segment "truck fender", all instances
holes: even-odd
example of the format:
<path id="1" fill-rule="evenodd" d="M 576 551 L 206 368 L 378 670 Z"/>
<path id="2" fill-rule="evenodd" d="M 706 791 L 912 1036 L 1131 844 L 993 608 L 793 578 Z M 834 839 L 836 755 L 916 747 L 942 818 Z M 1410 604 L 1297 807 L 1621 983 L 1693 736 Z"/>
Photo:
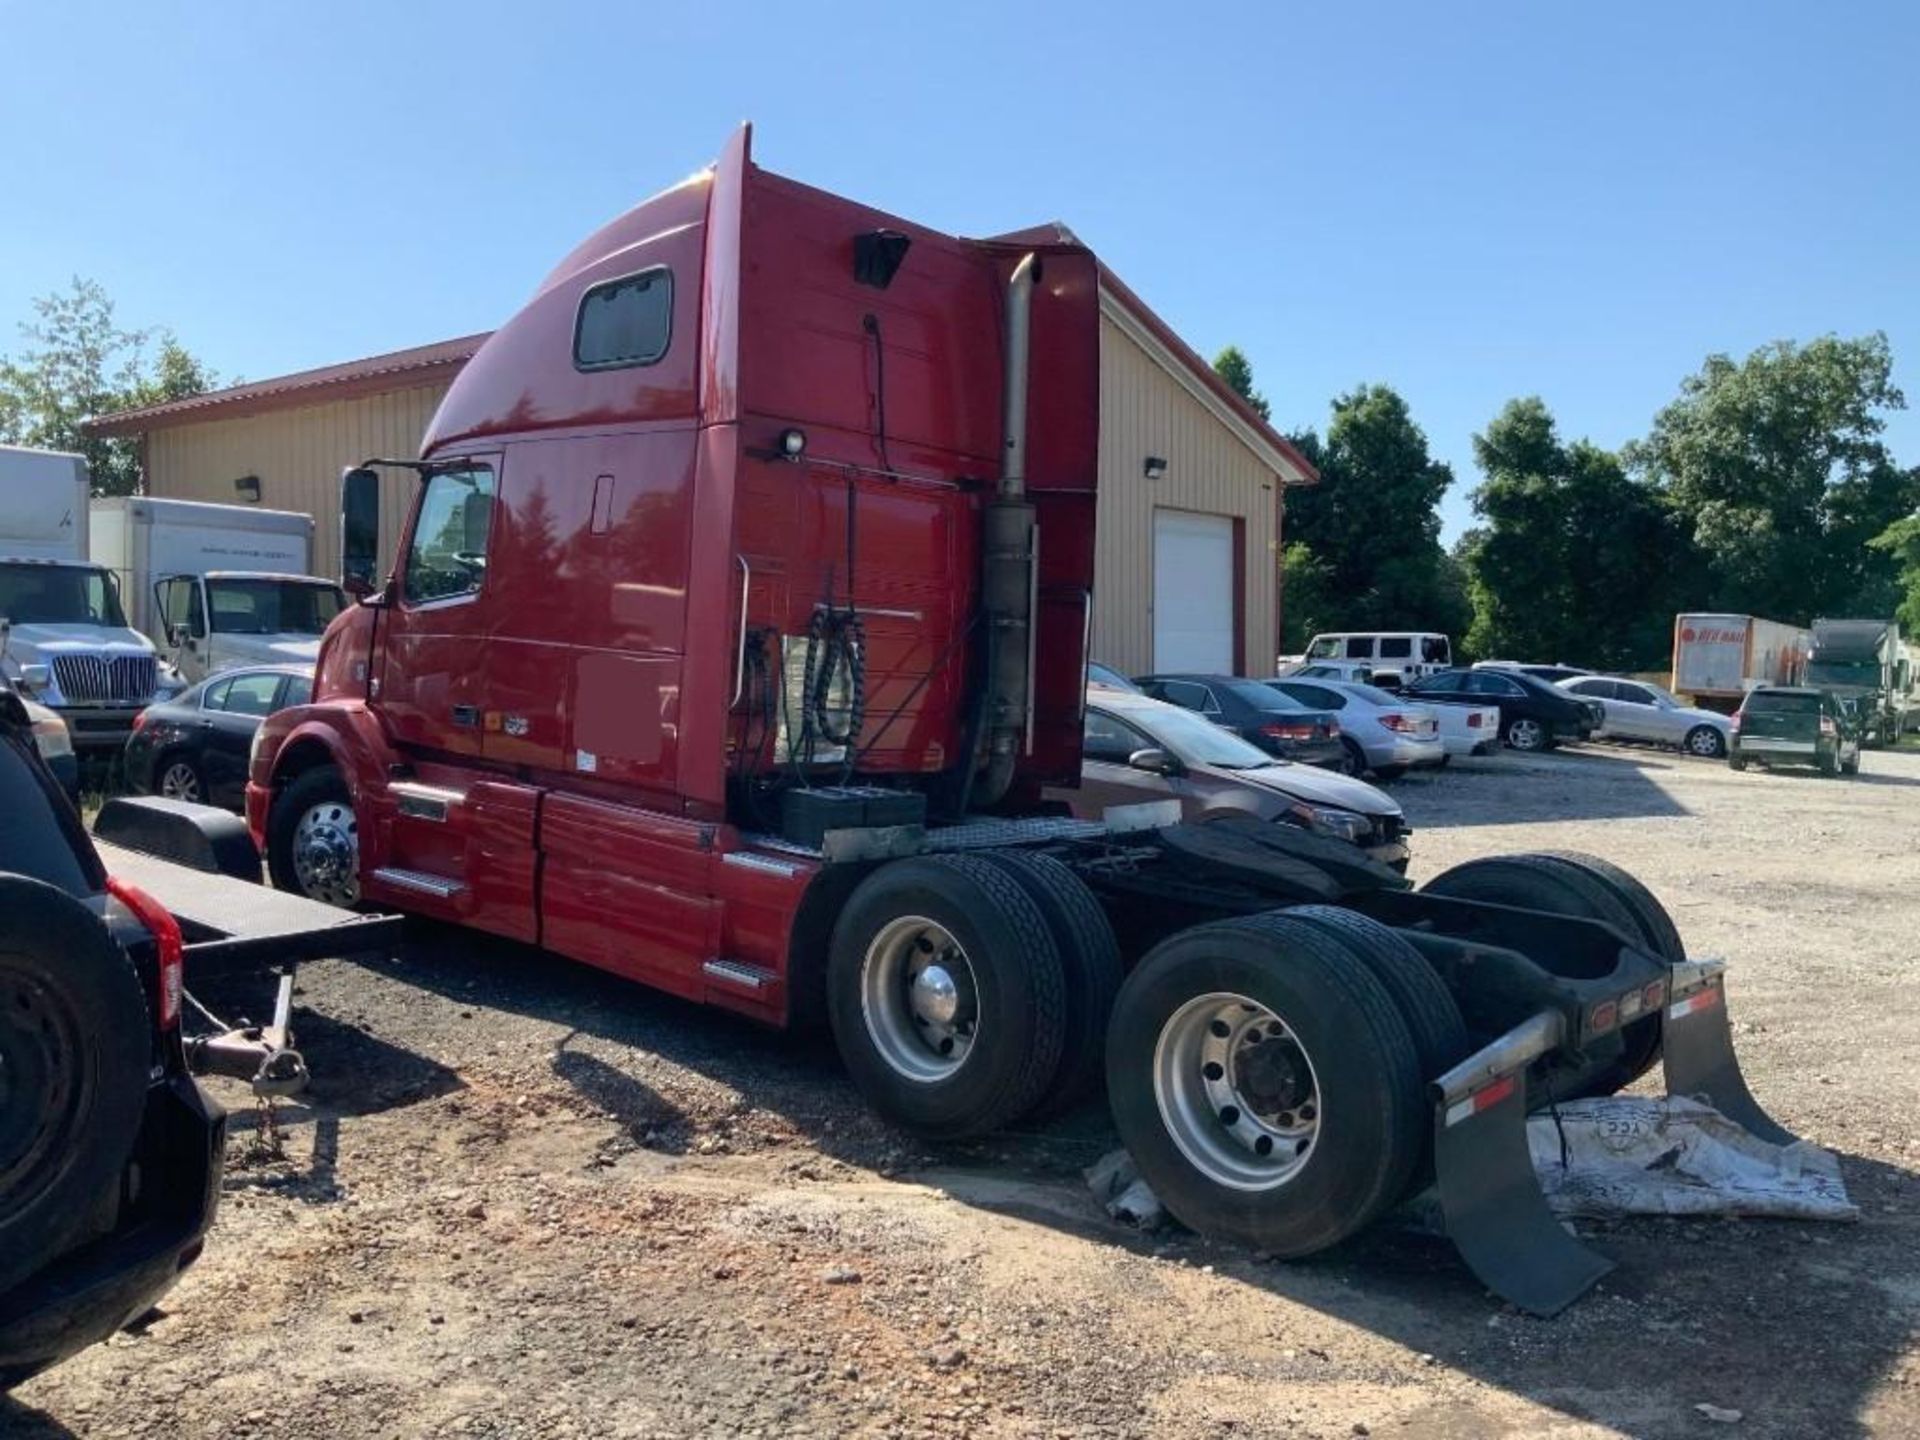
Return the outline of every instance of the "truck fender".
<path id="1" fill-rule="evenodd" d="M 398 757 L 377 717 L 361 703 L 325 703 L 282 713 L 290 727 L 274 749 L 267 788 L 276 795 L 300 775 L 319 766 L 332 764 L 341 772 L 357 802 Z M 283 719 L 276 715 L 267 724 Z"/>

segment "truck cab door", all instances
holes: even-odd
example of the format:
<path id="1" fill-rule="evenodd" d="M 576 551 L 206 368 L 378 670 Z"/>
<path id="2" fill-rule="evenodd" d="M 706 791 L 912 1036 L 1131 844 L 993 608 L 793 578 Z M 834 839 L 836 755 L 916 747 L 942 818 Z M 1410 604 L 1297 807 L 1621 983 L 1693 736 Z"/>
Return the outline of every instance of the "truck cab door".
<path id="1" fill-rule="evenodd" d="M 420 489 L 385 604 L 370 695 L 388 721 L 397 744 L 421 756 L 477 757 L 483 747 L 482 693 L 486 645 L 493 613 L 487 585 L 487 562 L 493 547 L 494 515 L 499 476 L 499 456 L 481 457 L 429 474 Z"/>
<path id="2" fill-rule="evenodd" d="M 211 646 L 212 642 L 204 584 L 198 575 L 185 574 L 166 577 L 155 582 L 154 591 L 167 657 L 192 684 L 212 673 Z"/>

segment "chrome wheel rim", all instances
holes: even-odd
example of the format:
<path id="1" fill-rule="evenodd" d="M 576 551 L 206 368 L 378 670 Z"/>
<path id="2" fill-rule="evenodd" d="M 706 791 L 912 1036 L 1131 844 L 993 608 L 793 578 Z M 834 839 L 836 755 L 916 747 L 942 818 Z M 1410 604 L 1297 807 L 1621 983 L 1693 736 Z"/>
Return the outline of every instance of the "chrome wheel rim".
<path id="1" fill-rule="evenodd" d="M 1518 719 L 1509 728 L 1509 741 L 1515 748 L 1523 750 L 1534 750 L 1539 748 L 1542 740 L 1542 731 L 1538 722 L 1528 719 Z"/>
<path id="2" fill-rule="evenodd" d="M 1163 1025 L 1152 1060 L 1155 1095 L 1165 1129 L 1185 1158 L 1211 1182 L 1240 1191 L 1272 1191 L 1295 1180 L 1311 1161 L 1324 1115 L 1314 1065 L 1295 1032 L 1272 1010 L 1238 993 L 1216 992 L 1189 999 Z"/>
<path id="3" fill-rule="evenodd" d="M 192 765 L 184 761 L 175 761 L 166 768 L 160 781 L 159 792 L 163 797 L 192 802 L 200 802 L 201 794 L 199 778 Z"/>
<path id="4" fill-rule="evenodd" d="M 323 903 L 343 907 L 357 905 L 360 896 L 357 836 L 357 819 L 350 802 L 329 800 L 313 805 L 300 818 L 293 837 L 291 857 L 296 879 L 305 895 Z"/>
<path id="5" fill-rule="evenodd" d="M 896 918 L 880 929 L 868 946 L 861 973 L 862 1012 L 868 1035 L 883 1061 L 899 1076 L 914 1083 L 931 1084 L 947 1080 L 961 1069 L 978 1040 L 979 992 L 976 976 L 963 948 L 947 928 L 928 918 L 908 915 Z"/>
<path id="6" fill-rule="evenodd" d="M 1690 747 L 1695 754 L 1710 757 L 1717 755 L 1720 749 L 1720 744 L 1717 734 L 1709 728 L 1701 728 L 1694 733 Z"/>

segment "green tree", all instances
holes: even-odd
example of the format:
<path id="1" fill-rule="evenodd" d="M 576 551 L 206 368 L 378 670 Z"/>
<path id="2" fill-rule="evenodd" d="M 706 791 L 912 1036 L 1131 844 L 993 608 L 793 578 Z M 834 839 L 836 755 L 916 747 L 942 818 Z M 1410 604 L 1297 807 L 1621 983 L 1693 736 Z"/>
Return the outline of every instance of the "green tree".
<path id="1" fill-rule="evenodd" d="M 1214 358 L 1213 369 L 1263 420 L 1271 419 L 1269 402 L 1263 395 L 1254 389 L 1252 364 L 1244 352 L 1234 345 L 1229 345 Z"/>
<path id="2" fill-rule="evenodd" d="M 1297 604 L 1298 580 L 1290 566 L 1282 621 L 1289 649 L 1318 629 L 1432 629 L 1458 636 L 1469 615 L 1458 578 L 1439 542 L 1438 503 L 1453 480 L 1450 468 L 1430 456 L 1427 440 L 1399 393 L 1384 385 L 1363 385 L 1335 400 L 1325 441 L 1311 429 L 1293 436 L 1294 443 L 1321 474 L 1319 484 L 1290 491 L 1287 503 L 1287 556 L 1293 557 L 1301 546 L 1317 565 L 1307 586 L 1319 611 Z M 1293 616 L 1312 623 L 1296 631 Z"/>
<path id="3" fill-rule="evenodd" d="M 1908 634 L 1920 634 L 1920 512 L 1900 519 L 1867 543 L 1873 550 L 1890 558 L 1898 567 L 1897 586 L 1899 594 L 1898 607 L 1868 612 L 1877 616 L 1893 613 Z M 1917 472 L 1909 472 L 1910 477 L 1915 477 Z"/>
<path id="4" fill-rule="evenodd" d="M 139 481 L 137 442 L 130 439 L 90 437 L 82 432 L 80 423 L 91 417 L 203 393 L 217 384 L 216 376 L 163 329 L 123 330 L 115 321 L 113 303 L 99 284 L 75 277 L 70 290 L 34 300 L 35 319 L 19 327 L 29 346 L 16 357 L 0 358 L 0 442 L 85 454 L 95 495 L 135 494 Z"/>
<path id="5" fill-rule="evenodd" d="M 1904 396 L 1893 383 L 1891 349 L 1883 333 L 1852 339 L 1824 336 L 1804 345 L 1779 340 L 1738 361 L 1717 353 L 1682 383 L 1680 396 L 1657 415 L 1648 438 L 1628 448 L 1628 464 L 1663 493 L 1683 520 L 1705 566 L 1702 602 L 1727 611 L 1756 613 L 1788 621 L 1885 605 L 1895 593 L 1895 556 L 1866 544 L 1915 507 L 1914 472 L 1896 469 L 1881 438 L 1887 412 L 1905 407 Z"/>
<path id="6" fill-rule="evenodd" d="M 1649 669 L 1666 654 L 1671 620 L 1690 569 L 1684 533 L 1656 491 L 1629 476 L 1619 457 L 1585 440 L 1564 444 L 1545 402 L 1532 397 L 1511 401 L 1474 441 L 1476 461 L 1485 478 L 1471 498 L 1480 522 L 1460 546 L 1474 615 L 1465 646 L 1472 654 L 1588 664 L 1603 669 Z"/>

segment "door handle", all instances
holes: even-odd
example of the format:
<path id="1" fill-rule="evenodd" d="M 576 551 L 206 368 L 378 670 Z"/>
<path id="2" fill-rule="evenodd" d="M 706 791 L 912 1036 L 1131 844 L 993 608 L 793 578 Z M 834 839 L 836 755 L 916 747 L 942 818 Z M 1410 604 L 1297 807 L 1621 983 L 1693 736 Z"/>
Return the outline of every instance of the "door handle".
<path id="1" fill-rule="evenodd" d="M 737 553 L 735 558 L 742 570 L 741 605 L 736 670 L 736 684 L 728 709 L 737 707 L 744 691 L 746 664 L 746 647 L 748 623 L 747 613 L 749 592 L 751 580 L 751 567 L 745 556 Z"/>
<path id="2" fill-rule="evenodd" d="M 478 722 L 478 708 L 469 704 L 453 705 L 451 713 L 454 724 L 468 728 L 476 726 Z"/>

